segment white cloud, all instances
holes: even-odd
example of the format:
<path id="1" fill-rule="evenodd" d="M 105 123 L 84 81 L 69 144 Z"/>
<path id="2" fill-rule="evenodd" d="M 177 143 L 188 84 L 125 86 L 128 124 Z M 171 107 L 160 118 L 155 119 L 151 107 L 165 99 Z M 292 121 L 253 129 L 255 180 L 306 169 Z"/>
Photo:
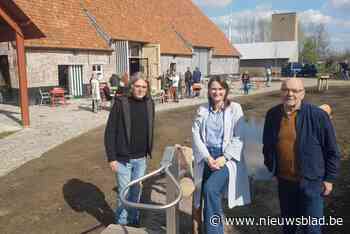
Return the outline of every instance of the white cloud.
<path id="1" fill-rule="evenodd" d="M 333 18 L 331 16 L 325 15 L 319 11 L 317 10 L 309 9 L 309 10 L 299 13 L 298 14 L 298 19 L 299 19 L 301 23 L 306 24 L 311 24 L 309 23 L 315 24 L 320 23 L 324 24 L 328 24 L 332 22 Z"/>
<path id="2" fill-rule="evenodd" d="M 311 24 L 316 24 L 321 23 L 325 24 L 325 25 L 330 37 L 331 45 L 334 49 L 340 49 L 349 48 L 350 40 L 350 32 L 349 34 L 350 26 L 350 20 L 344 19 L 340 15 L 336 14 L 331 16 L 320 11 L 311 9 L 306 11 L 299 13 L 299 19 L 304 26 L 307 26 Z M 337 4 L 339 4 L 340 0 Z"/>
<path id="3" fill-rule="evenodd" d="M 335 19 L 333 23 L 335 24 L 335 26 L 341 27 L 346 30 L 350 30 L 350 20 Z"/>
<path id="4" fill-rule="evenodd" d="M 217 7 L 223 7 L 228 5 L 233 1 L 231 0 L 192 0 L 197 4 L 202 6 Z"/>
<path id="5" fill-rule="evenodd" d="M 310 9 L 310 10 L 305 11 L 298 14 L 300 22 L 305 25 L 312 24 L 316 24 L 320 23 L 324 24 L 329 27 L 341 27 L 345 29 L 346 28 L 347 30 L 350 29 L 350 20 L 343 19 L 341 18 L 337 18 L 324 14 L 318 10 L 314 10 Z"/>
<path id="6" fill-rule="evenodd" d="M 231 13 L 233 14 L 216 17 L 213 17 L 212 20 L 218 24 L 221 25 L 227 24 L 230 20 L 232 17 L 232 25 L 234 26 L 242 20 L 254 18 L 258 20 L 259 19 L 270 19 L 272 14 L 276 13 L 270 9 L 261 6 L 257 6 L 255 10 L 245 10 L 237 12 Z"/>
<path id="7" fill-rule="evenodd" d="M 333 15 L 329 12 L 322 10 L 311 9 L 301 12 L 297 12 L 298 18 L 302 25 L 306 27 L 305 29 L 308 30 L 308 26 L 316 25 L 320 23 L 325 24 L 326 28 L 329 33 L 330 38 L 332 46 L 336 48 L 349 48 L 350 42 L 350 19 L 345 18 L 338 14 Z M 231 29 L 230 33 L 234 41 L 238 41 L 238 39 L 242 33 L 240 27 L 240 23 L 247 20 L 252 19 L 258 20 L 261 19 L 271 19 L 271 14 L 276 13 L 291 12 L 287 9 L 285 10 L 272 10 L 271 6 L 264 5 L 260 5 L 253 9 L 243 10 L 232 13 L 232 18 L 231 15 L 226 15 L 210 18 L 218 25 L 227 33 L 229 25 L 231 25 Z M 340 7 L 339 3 L 333 3 L 339 5 L 335 5 Z M 346 0 L 346 2 L 350 2 L 350 0 Z"/>
<path id="8" fill-rule="evenodd" d="M 332 48 L 340 52 L 341 51 L 343 51 L 345 49 L 349 49 L 350 37 L 349 33 L 337 33 L 330 38 L 331 42 L 331 44 Z"/>
<path id="9" fill-rule="evenodd" d="M 335 9 L 349 10 L 350 8 L 350 0 L 329 0 L 329 3 L 328 4 Z"/>

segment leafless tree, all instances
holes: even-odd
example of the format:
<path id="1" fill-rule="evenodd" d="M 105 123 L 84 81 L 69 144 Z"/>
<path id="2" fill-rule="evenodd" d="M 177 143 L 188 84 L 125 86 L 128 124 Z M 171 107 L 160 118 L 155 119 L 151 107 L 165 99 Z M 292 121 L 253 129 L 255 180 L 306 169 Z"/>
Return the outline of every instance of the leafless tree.
<path id="1" fill-rule="evenodd" d="M 263 42 L 270 41 L 271 35 L 271 20 L 267 19 L 260 18 L 258 19 L 254 16 L 250 18 L 239 19 L 236 21 L 236 25 L 235 30 L 239 33 L 235 41 L 239 43 L 244 43 Z"/>
<path id="2" fill-rule="evenodd" d="M 323 23 L 318 23 L 316 24 L 309 24 L 307 28 L 307 32 L 306 33 L 313 39 L 316 46 L 316 50 L 318 55 L 320 59 L 325 59 L 330 52 L 330 38 L 325 24 Z"/>
<path id="3" fill-rule="evenodd" d="M 264 42 L 271 41 L 271 20 L 267 19 L 260 18 L 256 23 L 258 29 L 258 33 L 256 35 L 255 40 L 258 42 Z"/>

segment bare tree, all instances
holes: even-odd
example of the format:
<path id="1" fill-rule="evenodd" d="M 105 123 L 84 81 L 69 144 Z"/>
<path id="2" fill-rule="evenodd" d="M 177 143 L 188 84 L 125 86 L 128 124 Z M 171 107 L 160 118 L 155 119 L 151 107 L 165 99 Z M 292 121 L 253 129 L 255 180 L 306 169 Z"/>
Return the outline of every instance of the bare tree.
<path id="1" fill-rule="evenodd" d="M 326 58 L 330 50 L 330 41 L 328 32 L 326 29 L 325 24 L 320 23 L 320 24 L 317 25 L 315 31 L 315 36 L 317 48 L 317 51 L 321 59 L 322 58 Z"/>
<path id="2" fill-rule="evenodd" d="M 271 20 L 262 18 L 258 19 L 254 16 L 250 18 L 238 19 L 236 22 L 235 30 L 240 33 L 238 35 L 235 39 L 236 42 L 240 43 L 244 43 L 263 42 L 270 41 L 271 35 Z"/>
<path id="3" fill-rule="evenodd" d="M 250 43 L 255 42 L 256 30 L 256 19 L 254 15 L 248 22 L 248 26 L 249 38 L 248 38 Z"/>
<path id="4" fill-rule="evenodd" d="M 258 42 L 264 42 L 271 41 L 271 20 L 267 19 L 266 19 L 261 18 L 257 20 L 256 24 L 258 31 L 255 37 L 255 41 Z"/>
<path id="5" fill-rule="evenodd" d="M 309 23 L 307 29 L 306 34 L 313 39 L 315 44 L 317 53 L 319 58 L 321 59 L 325 59 L 327 57 L 330 52 L 330 39 L 329 34 L 324 23 L 319 23 L 315 24 L 313 23 Z"/>

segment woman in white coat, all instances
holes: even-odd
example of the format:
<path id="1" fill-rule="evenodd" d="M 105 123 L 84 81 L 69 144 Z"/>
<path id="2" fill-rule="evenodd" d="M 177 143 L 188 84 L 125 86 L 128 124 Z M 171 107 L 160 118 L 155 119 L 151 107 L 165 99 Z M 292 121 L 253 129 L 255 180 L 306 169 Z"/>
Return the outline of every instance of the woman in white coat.
<path id="1" fill-rule="evenodd" d="M 97 113 L 100 108 L 99 106 L 101 101 L 100 88 L 99 84 L 99 80 L 97 78 L 95 74 L 92 74 L 90 81 L 91 88 L 92 102 L 92 111 L 96 113 Z"/>
<path id="2" fill-rule="evenodd" d="M 205 233 L 224 233 L 223 222 L 222 195 L 227 192 L 229 208 L 250 203 L 250 196 L 248 175 L 243 154 L 242 130 L 243 113 L 240 104 L 228 100 L 229 87 L 223 78 L 215 76 L 208 82 L 208 103 L 199 107 L 192 128 L 193 140 L 194 170 L 196 190 L 194 195 L 195 209 L 194 213 L 198 213 L 203 197 L 204 203 L 204 225 Z"/>

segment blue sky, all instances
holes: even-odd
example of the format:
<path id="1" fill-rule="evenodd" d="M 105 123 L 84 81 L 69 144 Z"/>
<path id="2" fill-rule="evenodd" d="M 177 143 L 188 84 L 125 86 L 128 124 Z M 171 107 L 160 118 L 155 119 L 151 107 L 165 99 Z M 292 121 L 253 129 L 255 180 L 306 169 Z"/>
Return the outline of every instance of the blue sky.
<path id="1" fill-rule="evenodd" d="M 207 15 L 215 22 L 222 25 L 230 14 L 233 13 L 233 21 L 244 20 L 245 17 L 253 16 L 266 18 L 271 16 L 272 13 L 292 12 L 297 12 L 299 20 L 304 24 L 322 22 L 325 24 L 330 37 L 331 47 L 337 50 L 350 49 L 350 0 L 193 0 L 202 10 Z"/>

